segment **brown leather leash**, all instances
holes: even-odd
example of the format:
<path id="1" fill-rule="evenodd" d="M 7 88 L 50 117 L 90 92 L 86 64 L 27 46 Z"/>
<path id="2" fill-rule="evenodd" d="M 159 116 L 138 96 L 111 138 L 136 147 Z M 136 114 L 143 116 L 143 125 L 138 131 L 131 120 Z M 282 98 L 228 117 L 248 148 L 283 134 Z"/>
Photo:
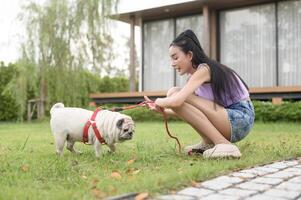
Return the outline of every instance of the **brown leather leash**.
<path id="1" fill-rule="evenodd" d="M 163 119 L 164 117 L 165 127 L 167 132 L 169 136 L 170 137 L 176 140 L 176 141 L 178 145 L 179 153 L 181 153 L 181 149 L 182 149 L 181 145 L 177 137 L 176 137 L 172 135 L 171 134 L 169 130 L 168 124 L 167 121 L 168 123 L 167 114 L 165 112 L 164 108 L 160 107 L 161 112 L 162 110 Z"/>
<path id="2" fill-rule="evenodd" d="M 153 104 L 154 106 L 154 102 L 152 101 L 144 101 L 136 105 L 120 107 L 114 107 L 107 110 L 118 112 L 125 110 L 134 109 L 134 108 L 147 106 L 149 104 Z M 181 149 L 182 149 L 181 145 L 177 137 L 173 136 L 170 132 L 168 125 L 168 120 L 167 115 L 164 108 L 163 107 L 159 107 L 161 112 L 163 116 L 164 121 L 167 134 L 172 138 L 175 139 L 178 145 L 179 153 L 181 153 Z"/>

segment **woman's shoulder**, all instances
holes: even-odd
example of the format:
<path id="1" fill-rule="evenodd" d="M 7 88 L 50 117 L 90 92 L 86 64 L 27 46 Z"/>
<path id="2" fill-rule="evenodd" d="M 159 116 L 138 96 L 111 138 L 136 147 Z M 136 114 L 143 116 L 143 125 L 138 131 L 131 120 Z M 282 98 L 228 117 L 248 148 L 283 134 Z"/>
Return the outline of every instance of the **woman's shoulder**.
<path id="1" fill-rule="evenodd" d="M 202 63 L 198 65 L 197 69 L 204 68 L 204 67 L 208 69 L 209 70 L 210 69 L 208 64 L 206 63 Z"/>

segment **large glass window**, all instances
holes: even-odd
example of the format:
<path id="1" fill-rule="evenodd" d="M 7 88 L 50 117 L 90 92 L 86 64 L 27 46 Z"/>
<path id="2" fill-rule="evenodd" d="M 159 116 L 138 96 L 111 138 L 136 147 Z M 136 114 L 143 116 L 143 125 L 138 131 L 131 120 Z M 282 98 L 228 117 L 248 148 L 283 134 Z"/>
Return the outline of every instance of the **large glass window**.
<path id="1" fill-rule="evenodd" d="M 160 21 L 148 22 L 144 24 L 144 65 L 143 78 L 144 84 L 143 89 L 147 91 L 162 90 L 166 90 L 173 86 L 174 82 L 174 75 L 173 70 L 170 66 L 170 62 L 169 58 L 168 49 L 170 42 L 174 36 L 173 30 L 174 30 L 173 20 L 171 19 L 169 20 L 164 20 Z"/>
<path id="2" fill-rule="evenodd" d="M 176 85 L 179 86 L 183 86 L 188 78 L 185 75 L 180 77 L 176 74 L 174 69 L 171 66 L 168 51 L 169 46 L 175 36 L 187 29 L 191 29 L 195 32 L 201 43 L 202 43 L 202 33 L 203 19 L 202 15 L 191 15 L 193 16 L 188 16 L 164 20 L 148 22 L 144 23 L 144 57 L 143 86 L 143 90 L 147 91 L 156 90 L 166 90 Z M 176 22 L 176 27 L 174 27 L 174 22 Z"/>
<path id="3" fill-rule="evenodd" d="M 193 16 L 189 16 L 178 18 L 176 20 L 176 35 L 180 35 L 179 34 L 187 29 L 190 29 L 194 31 L 199 40 L 202 46 L 202 36 L 203 19 L 202 15 L 195 15 Z M 177 73 L 176 76 L 176 86 L 178 86 L 183 87 L 187 80 L 187 76 L 186 75 L 180 76 Z"/>
<path id="4" fill-rule="evenodd" d="M 276 72 L 276 37 L 275 14 L 275 4 L 267 4 L 265 5 L 261 5 L 238 9 L 223 11 L 220 14 L 220 59 L 222 63 L 232 68 L 239 73 L 250 87 L 259 87 L 276 86 L 277 75 Z"/>
<path id="5" fill-rule="evenodd" d="M 278 44 L 278 48 L 279 74 L 279 86 L 290 86 L 301 85 L 301 23 L 301 1 L 285 1 L 283 2 L 279 2 L 278 7 L 278 36 L 279 40 Z"/>

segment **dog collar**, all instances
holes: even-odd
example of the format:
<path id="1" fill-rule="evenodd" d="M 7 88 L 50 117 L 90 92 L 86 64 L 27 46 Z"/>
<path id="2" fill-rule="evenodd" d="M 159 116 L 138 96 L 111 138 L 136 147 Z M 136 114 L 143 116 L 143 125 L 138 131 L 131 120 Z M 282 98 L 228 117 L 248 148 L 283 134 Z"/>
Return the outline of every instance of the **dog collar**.
<path id="1" fill-rule="evenodd" d="M 83 130 L 83 143 L 85 143 L 85 145 L 88 141 L 88 131 L 91 125 L 92 125 L 92 127 L 94 131 L 94 133 L 96 137 L 101 144 L 106 144 L 106 143 L 97 127 L 95 120 L 96 117 L 99 111 L 100 113 L 101 109 L 102 108 L 97 108 L 93 113 L 91 117 L 86 123 Z"/>

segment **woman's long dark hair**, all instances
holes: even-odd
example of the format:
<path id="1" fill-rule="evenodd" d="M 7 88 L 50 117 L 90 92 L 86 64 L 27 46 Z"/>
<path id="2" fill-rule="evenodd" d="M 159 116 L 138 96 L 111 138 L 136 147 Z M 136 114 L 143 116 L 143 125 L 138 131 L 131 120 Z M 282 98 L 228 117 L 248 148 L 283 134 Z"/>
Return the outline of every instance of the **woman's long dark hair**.
<path id="1" fill-rule="evenodd" d="M 247 85 L 237 73 L 232 69 L 214 60 L 209 58 L 204 52 L 202 48 L 198 39 L 195 34 L 192 30 L 186 30 L 177 36 L 173 41 L 170 46 L 176 46 L 180 47 L 183 52 L 187 54 L 190 50 L 193 53 L 192 62 L 193 67 L 196 68 L 202 63 L 206 63 L 210 69 L 210 75 L 212 90 L 214 98 L 214 102 L 220 105 L 226 106 L 226 99 L 230 97 L 231 101 L 235 99 L 235 95 L 238 91 L 238 90 L 242 91 L 244 89 L 240 87 L 239 81 L 236 76 L 241 80 L 247 89 L 249 89 Z"/>

